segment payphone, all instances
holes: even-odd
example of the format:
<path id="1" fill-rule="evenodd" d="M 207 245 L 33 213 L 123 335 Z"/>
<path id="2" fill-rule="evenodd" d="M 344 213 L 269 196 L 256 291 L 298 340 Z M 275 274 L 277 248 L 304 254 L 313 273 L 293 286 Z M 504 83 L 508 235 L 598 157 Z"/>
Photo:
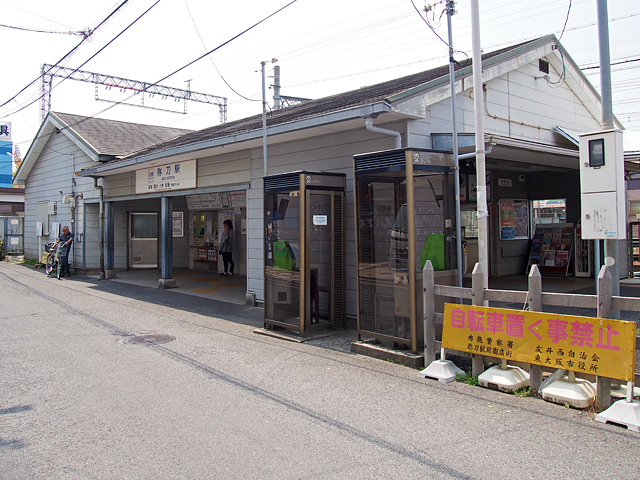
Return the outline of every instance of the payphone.
<path id="1" fill-rule="evenodd" d="M 422 313 L 422 269 L 429 259 L 436 270 L 436 283 L 455 284 L 457 276 L 456 261 L 454 173 L 451 153 L 433 150 L 404 148 L 354 156 L 355 194 L 355 220 L 357 235 L 358 339 L 371 338 L 405 346 L 415 353 L 423 342 Z"/>
<path id="2" fill-rule="evenodd" d="M 300 171 L 264 177 L 265 202 L 264 207 L 265 224 L 264 229 L 264 323 L 266 328 L 280 327 L 295 331 L 301 336 L 309 329 L 346 326 L 346 280 L 345 215 L 344 211 L 345 201 L 346 174 Z"/>

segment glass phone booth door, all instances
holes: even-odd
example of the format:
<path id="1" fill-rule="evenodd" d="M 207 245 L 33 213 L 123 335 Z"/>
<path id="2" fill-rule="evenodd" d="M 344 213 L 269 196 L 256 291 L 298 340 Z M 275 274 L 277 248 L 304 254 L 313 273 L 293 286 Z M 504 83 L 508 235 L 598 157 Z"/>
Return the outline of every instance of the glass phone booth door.
<path id="1" fill-rule="evenodd" d="M 264 321 L 267 328 L 280 327 L 295 331 L 301 336 L 309 329 L 333 327 L 337 324 L 345 325 L 345 294 L 344 189 L 345 175 L 326 174 L 294 173 L 265 178 L 265 285 Z"/>

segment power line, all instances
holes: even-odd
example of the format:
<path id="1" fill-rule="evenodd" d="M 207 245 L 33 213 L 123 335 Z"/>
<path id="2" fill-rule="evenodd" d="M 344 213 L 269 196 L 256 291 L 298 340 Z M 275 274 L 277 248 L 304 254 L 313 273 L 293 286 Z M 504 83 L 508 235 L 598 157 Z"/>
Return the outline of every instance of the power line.
<path id="1" fill-rule="evenodd" d="M 56 21 L 51 19 L 52 18 L 47 18 L 30 11 L 9 3 L 5 1 L 2 2 L 16 9 L 37 17 L 62 26 L 69 29 L 73 28 L 69 26 Z"/>
<path id="2" fill-rule="evenodd" d="M 612 66 L 628 63 L 640 61 L 640 57 L 635 59 L 630 59 L 618 62 L 612 63 L 609 65 Z M 600 68 L 600 65 L 595 65 L 597 66 L 581 67 L 581 70 L 598 69 Z"/>
<path id="3" fill-rule="evenodd" d="M 22 27 L 0 24 L 0 27 L 22 31 L 25 31 L 35 33 L 57 34 L 66 35 L 74 35 L 86 37 L 89 35 L 89 31 L 65 31 L 41 30 L 37 29 Z"/>
<path id="4" fill-rule="evenodd" d="M 569 16 L 571 9 L 572 4 L 572 0 L 569 0 L 569 4 L 567 13 L 564 25 L 560 35 L 558 39 L 558 41 L 560 41 L 564 33 L 569 17 Z"/>
<path id="5" fill-rule="evenodd" d="M 236 91 L 227 81 L 221 73 L 210 56 L 209 59 L 220 77 L 223 81 L 235 94 L 244 99 L 250 101 L 256 101 L 258 102 L 262 100 L 256 99 L 252 99 L 245 96 Z M 191 13 L 190 9 L 188 5 L 187 0 L 185 0 L 185 5 L 193 24 L 197 34 L 205 50 L 207 50 L 206 45 L 200 33 L 196 23 Z"/>
<path id="6" fill-rule="evenodd" d="M 413 0 L 409 0 L 413 6 L 413 7 L 422 20 L 423 20 L 435 35 L 449 48 L 450 48 L 449 44 L 440 36 L 432 26 L 428 20 L 429 19 L 422 16 L 422 15 L 416 6 Z"/>
<path id="7" fill-rule="evenodd" d="M 153 4 L 132 22 L 107 43 L 72 72 L 68 75 L 60 80 L 56 85 L 51 87 L 50 91 L 54 89 L 94 58 L 99 54 L 137 22 L 162 0 L 155 0 L 157 1 Z M 44 93 L 35 99 L 15 112 L 6 115 L 0 118 L 5 118 L 21 111 L 27 108 L 44 97 Z M 52 65 L 45 73 L 43 70 L 43 77 L 51 71 L 57 65 Z M 160 82 L 156 82 L 155 85 Z"/>
<path id="8" fill-rule="evenodd" d="M 296 2 L 298 0 L 292 0 L 292 1 L 266 17 L 247 28 L 238 34 L 209 51 L 205 54 L 199 57 L 159 80 L 147 86 L 148 89 L 156 85 L 181 71 L 205 57 L 225 46 L 267 20 Z M 118 104 L 114 104 L 92 115 L 92 117 L 88 117 L 84 120 L 80 120 L 72 124 L 65 127 L 60 130 L 65 130 L 81 123 L 90 118 L 95 117 L 110 110 Z M 42 137 L 35 137 L 32 143 L 38 141 L 42 141 Z M 125 99 L 125 101 L 133 97 L 135 94 Z M 49 136 L 52 134 L 48 134 L 45 136 Z M 158 0 L 157 3 L 161 0 Z"/>
<path id="9" fill-rule="evenodd" d="M 267 20 L 277 14 L 291 5 L 297 2 L 297 0 L 292 0 L 287 4 L 276 11 L 246 29 L 220 45 L 197 58 L 183 66 L 161 79 L 157 83 L 161 82 L 181 71 L 188 67 L 218 50 L 246 33 Z"/>
<path id="10" fill-rule="evenodd" d="M 96 31 L 101 27 L 124 6 L 130 0 L 123 0 L 105 19 L 98 24 L 95 28 L 87 30 L 87 36 L 83 37 L 77 45 L 53 65 L 57 66 L 66 59 L 75 53 L 84 42 Z M 1 104 L 0 103 L 0 108 L 3 107 L 12 101 L 19 95 L 35 83 L 40 80 L 41 76 L 37 76 L 34 80 L 24 87 L 16 94 L 8 100 Z"/>

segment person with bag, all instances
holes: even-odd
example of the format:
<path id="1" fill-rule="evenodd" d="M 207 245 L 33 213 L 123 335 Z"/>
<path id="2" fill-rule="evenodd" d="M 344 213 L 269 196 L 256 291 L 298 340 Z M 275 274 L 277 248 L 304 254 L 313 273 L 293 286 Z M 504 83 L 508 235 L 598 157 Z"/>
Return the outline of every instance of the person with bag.
<path id="1" fill-rule="evenodd" d="M 219 252 L 223 259 L 224 267 L 224 271 L 221 275 L 233 276 L 234 264 L 232 256 L 233 247 L 231 242 L 235 235 L 232 222 L 227 218 L 223 223 L 224 230 L 220 237 L 219 248 Z"/>

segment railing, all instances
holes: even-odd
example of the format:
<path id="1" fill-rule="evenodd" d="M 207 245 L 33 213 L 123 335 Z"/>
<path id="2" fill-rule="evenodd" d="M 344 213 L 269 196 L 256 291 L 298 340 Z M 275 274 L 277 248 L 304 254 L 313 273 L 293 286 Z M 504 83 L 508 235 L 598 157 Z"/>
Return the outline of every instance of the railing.
<path id="1" fill-rule="evenodd" d="M 528 305 L 530 311 L 542 312 L 543 305 L 554 306 L 596 309 L 598 318 L 612 318 L 612 311 L 640 311 L 640 298 L 612 296 L 612 279 L 609 267 L 603 266 L 598 277 L 598 295 L 590 295 L 542 292 L 542 277 L 536 265 L 532 266 L 528 279 L 528 291 L 501 290 L 484 288 L 484 276 L 478 263 L 472 272 L 472 288 L 440 285 L 435 285 L 434 270 L 429 260 L 423 270 L 423 297 L 425 344 L 425 366 L 436 360 L 436 353 L 440 350 L 441 342 L 435 340 L 437 324 L 443 324 L 443 314 L 435 312 L 435 297 L 439 296 L 470 300 L 471 304 L 481 306 L 488 302 L 518 303 L 524 306 Z M 611 378 L 596 376 L 597 404 L 602 409 L 610 407 L 611 387 Z M 455 352 L 458 356 L 472 357 L 472 376 L 477 378 L 484 370 L 484 361 L 501 361 L 494 357 L 463 352 Z M 530 388 L 537 391 L 542 382 L 543 366 L 529 364 Z M 640 350 L 640 337 L 636 337 L 636 351 Z M 640 375 L 636 370 L 635 383 L 640 385 Z M 546 367 L 546 371 L 556 371 Z M 590 374 L 587 378 L 594 378 Z"/>

